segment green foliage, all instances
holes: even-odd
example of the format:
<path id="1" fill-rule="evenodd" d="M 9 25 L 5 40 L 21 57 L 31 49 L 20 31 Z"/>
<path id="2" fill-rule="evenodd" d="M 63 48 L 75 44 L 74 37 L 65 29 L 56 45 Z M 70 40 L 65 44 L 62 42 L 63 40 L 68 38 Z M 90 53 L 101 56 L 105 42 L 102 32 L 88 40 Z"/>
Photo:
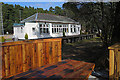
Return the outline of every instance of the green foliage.
<path id="1" fill-rule="evenodd" d="M 2 36 L 1 38 L 1 42 L 5 42 L 5 38 Z"/>
<path id="2" fill-rule="evenodd" d="M 66 37 L 64 30 L 63 32 L 63 37 Z"/>
<path id="3" fill-rule="evenodd" d="M 50 7 L 48 12 L 47 8 L 46 10 L 43 10 L 43 8 L 39 8 L 35 9 L 36 8 L 29 6 L 28 8 L 27 6 L 23 7 L 19 5 L 14 4 L 16 5 L 14 6 L 10 4 L 4 4 L 4 2 L 2 6 L 3 10 L 2 8 L 3 16 L 3 23 L 4 21 L 3 25 L 5 30 L 5 32 L 9 32 L 11 35 L 13 32 L 13 24 L 15 23 L 19 23 L 20 21 L 20 12 L 21 14 L 21 20 L 25 19 L 30 16 L 36 13 L 44 13 L 53 14 L 60 15 L 64 16 L 65 15 L 65 11 L 59 7 L 58 6 L 54 7 L 56 8 Z"/>
<path id="4" fill-rule="evenodd" d="M 120 23 L 119 22 L 117 19 L 116 21 L 114 20 L 116 7 L 116 3 L 112 3 L 108 2 L 107 3 L 99 2 L 101 3 L 97 2 L 98 3 L 90 2 L 85 2 L 81 3 L 77 2 L 79 3 L 71 2 L 72 3 L 68 2 L 63 4 L 64 9 L 69 11 L 69 10 L 73 12 L 74 15 L 75 13 L 75 16 L 71 17 L 75 20 L 79 21 L 82 26 L 83 26 L 85 31 L 91 34 L 92 33 L 93 33 L 95 29 L 98 33 L 99 34 L 101 34 L 101 36 L 100 36 L 102 41 L 104 45 L 104 46 L 108 47 L 108 44 L 111 43 L 113 29 L 114 27 L 114 23 L 116 22 Z M 71 13 L 67 13 L 68 16 Z M 118 31 L 120 30 L 116 28 Z"/>
<path id="5" fill-rule="evenodd" d="M 25 37 L 26 41 L 28 38 L 28 34 L 26 32 Z"/>

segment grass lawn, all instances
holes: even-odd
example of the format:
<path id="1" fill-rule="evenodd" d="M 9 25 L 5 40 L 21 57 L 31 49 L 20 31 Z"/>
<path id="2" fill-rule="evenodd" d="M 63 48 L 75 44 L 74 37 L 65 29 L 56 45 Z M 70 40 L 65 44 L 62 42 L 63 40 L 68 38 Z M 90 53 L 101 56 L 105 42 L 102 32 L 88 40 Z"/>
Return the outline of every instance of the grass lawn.
<path id="1" fill-rule="evenodd" d="M 108 68 L 108 62 L 106 62 L 106 58 L 105 54 L 108 54 L 108 50 L 103 47 L 102 44 L 102 43 L 99 37 L 94 38 L 89 40 L 83 40 L 78 42 L 72 43 L 67 43 L 62 45 L 62 58 L 65 59 L 72 59 L 82 61 L 95 63 L 96 67 L 95 66 L 95 70 L 106 69 Z"/>

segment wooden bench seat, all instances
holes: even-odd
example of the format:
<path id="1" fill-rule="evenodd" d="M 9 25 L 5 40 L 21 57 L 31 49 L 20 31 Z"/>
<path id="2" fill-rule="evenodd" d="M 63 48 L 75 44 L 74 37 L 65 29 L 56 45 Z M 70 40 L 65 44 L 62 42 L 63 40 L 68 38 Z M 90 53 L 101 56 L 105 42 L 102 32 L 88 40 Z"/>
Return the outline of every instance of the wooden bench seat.
<path id="1" fill-rule="evenodd" d="M 88 79 L 89 76 L 93 70 L 95 66 L 95 64 L 91 63 L 89 63 L 81 61 L 72 60 L 68 59 L 70 60 L 63 60 L 57 63 L 52 64 L 48 64 L 44 66 L 42 66 L 38 68 L 31 70 L 15 75 L 16 76 L 7 77 L 4 79 L 8 78 L 6 79 L 21 79 L 19 80 L 24 79 L 42 79 L 40 78 L 44 79 L 42 78 L 47 79 L 47 78 L 49 79 L 56 78 L 60 78 L 60 79 L 64 78 L 68 78 L 81 79 Z"/>

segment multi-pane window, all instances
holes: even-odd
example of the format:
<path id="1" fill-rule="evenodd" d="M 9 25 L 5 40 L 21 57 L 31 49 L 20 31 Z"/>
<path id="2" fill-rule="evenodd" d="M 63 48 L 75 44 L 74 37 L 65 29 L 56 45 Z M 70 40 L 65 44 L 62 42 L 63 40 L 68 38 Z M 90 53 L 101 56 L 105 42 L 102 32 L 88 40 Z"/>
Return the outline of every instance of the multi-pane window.
<path id="1" fill-rule="evenodd" d="M 71 32 L 74 33 L 76 32 L 76 26 L 75 25 L 71 25 Z"/>
<path id="2" fill-rule="evenodd" d="M 62 33 L 64 30 L 64 32 L 68 32 L 68 25 L 66 24 L 53 24 L 52 27 L 52 33 Z"/>
<path id="3" fill-rule="evenodd" d="M 49 25 L 47 24 L 39 24 L 40 29 L 40 33 L 49 33 Z"/>

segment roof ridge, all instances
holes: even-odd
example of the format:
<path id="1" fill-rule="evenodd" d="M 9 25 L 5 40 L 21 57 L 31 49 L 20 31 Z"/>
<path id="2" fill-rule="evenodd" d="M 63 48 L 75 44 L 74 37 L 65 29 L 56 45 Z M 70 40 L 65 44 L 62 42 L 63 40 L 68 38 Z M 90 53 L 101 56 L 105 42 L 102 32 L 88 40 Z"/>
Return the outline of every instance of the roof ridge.
<path id="1" fill-rule="evenodd" d="M 38 13 L 41 14 L 45 14 L 49 15 L 60 16 L 62 15 L 60 15 L 48 13 Z M 63 17 L 68 17 L 66 16 L 62 16 Z"/>
<path id="2" fill-rule="evenodd" d="M 31 16 L 19 22 L 23 22 L 23 21 L 30 18 L 36 14 L 36 13 Z"/>
<path id="3" fill-rule="evenodd" d="M 38 14 L 37 12 L 36 15 L 35 20 L 37 20 Z"/>
<path id="4" fill-rule="evenodd" d="M 66 16 L 57 15 L 49 13 L 37 13 L 39 12 L 36 13 L 33 15 L 21 21 L 21 23 L 24 22 L 31 21 L 35 21 L 46 20 L 50 21 L 48 20 L 52 21 L 50 20 L 61 22 L 62 21 L 63 23 L 63 21 L 67 22 L 71 22 L 75 23 L 76 21 Z"/>

